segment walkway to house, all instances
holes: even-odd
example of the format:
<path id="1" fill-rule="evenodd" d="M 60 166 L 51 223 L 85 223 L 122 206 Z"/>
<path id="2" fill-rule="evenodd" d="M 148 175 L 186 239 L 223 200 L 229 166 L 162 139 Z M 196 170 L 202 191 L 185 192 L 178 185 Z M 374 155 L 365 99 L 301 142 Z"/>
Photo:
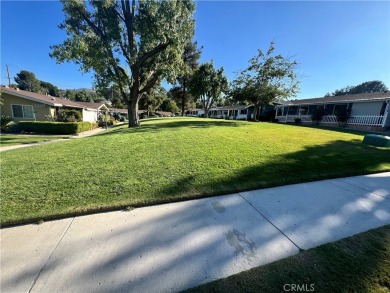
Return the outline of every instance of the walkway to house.
<path id="1" fill-rule="evenodd" d="M 246 270 L 296 254 L 303 249 L 308 249 L 390 223 L 390 172 L 378 174 L 320 181 L 258 190 L 196 200 L 140 208 L 129 211 L 120 211 L 69 218 L 40 224 L 1 229 L 1 292 L 175 292 Z"/>
<path id="2" fill-rule="evenodd" d="M 27 144 L 23 144 L 15 145 L 0 147 L 0 152 L 21 148 L 29 147 L 39 145 L 47 144 L 57 142 L 65 141 L 71 139 L 78 138 L 82 138 L 94 135 L 100 132 L 102 132 L 108 130 L 104 127 L 101 127 L 80 133 L 76 135 L 70 136 L 70 138 L 68 139 L 58 139 L 47 141 L 37 143 Z M 109 128 L 118 126 L 125 123 L 118 123 L 117 125 L 107 127 Z"/>

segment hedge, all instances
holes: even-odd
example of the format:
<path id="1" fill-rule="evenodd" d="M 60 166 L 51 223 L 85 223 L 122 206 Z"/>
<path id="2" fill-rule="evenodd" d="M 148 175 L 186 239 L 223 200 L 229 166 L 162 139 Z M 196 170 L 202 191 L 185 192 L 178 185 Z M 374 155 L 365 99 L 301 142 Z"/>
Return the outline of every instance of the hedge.
<path id="1" fill-rule="evenodd" d="M 90 122 L 27 122 L 23 121 L 17 123 L 12 127 L 12 131 L 17 132 L 29 132 L 43 134 L 75 134 L 96 128 L 97 124 Z"/>

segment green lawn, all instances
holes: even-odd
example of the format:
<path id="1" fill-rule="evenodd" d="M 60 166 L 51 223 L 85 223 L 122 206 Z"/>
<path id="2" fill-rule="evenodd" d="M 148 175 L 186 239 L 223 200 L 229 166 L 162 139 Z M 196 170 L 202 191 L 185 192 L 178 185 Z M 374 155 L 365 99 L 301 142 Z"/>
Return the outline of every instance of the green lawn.
<path id="1" fill-rule="evenodd" d="M 1 153 L 1 221 L 3 225 L 95 211 L 151 204 L 230 193 L 246 190 L 335 177 L 390 171 L 390 150 L 361 144 L 363 135 L 336 131 L 267 123 L 257 123 L 194 118 L 167 118 L 145 121 L 140 128 L 129 129 L 124 126 L 115 128 L 108 132 L 86 138 L 9 151 Z"/>
<path id="2" fill-rule="evenodd" d="M 58 139 L 62 139 L 70 137 L 68 136 L 63 136 L 41 135 L 31 135 L 17 134 L 19 135 L 13 134 L 1 134 L 0 137 L 0 147 L 15 145 L 24 144 L 30 144 L 47 141 Z"/>
<path id="3" fill-rule="evenodd" d="M 185 291 L 187 293 L 218 292 L 281 292 L 292 291 L 292 284 L 305 286 L 307 292 L 390 292 L 390 224 L 383 227 L 376 229 L 312 249 L 303 252 L 295 256 L 263 266 L 258 267 L 224 279 L 219 280 Z M 295 292 L 305 292 L 303 289 Z"/>

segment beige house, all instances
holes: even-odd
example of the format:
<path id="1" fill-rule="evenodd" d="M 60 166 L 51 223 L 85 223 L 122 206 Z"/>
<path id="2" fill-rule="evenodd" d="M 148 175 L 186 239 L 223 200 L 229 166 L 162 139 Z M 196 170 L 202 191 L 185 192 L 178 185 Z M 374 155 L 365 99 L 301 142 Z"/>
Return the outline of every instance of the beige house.
<path id="1" fill-rule="evenodd" d="M 96 122 L 100 111 L 108 111 L 108 108 L 103 104 L 91 103 L 85 103 L 77 102 L 65 99 L 42 94 L 25 91 L 21 90 L 17 90 L 2 86 L 0 89 L 1 95 L 3 102 L 0 108 L 1 115 L 5 115 L 13 118 L 14 121 L 48 121 L 48 117 L 54 117 L 60 109 L 73 109 L 81 112 L 83 121 Z"/>

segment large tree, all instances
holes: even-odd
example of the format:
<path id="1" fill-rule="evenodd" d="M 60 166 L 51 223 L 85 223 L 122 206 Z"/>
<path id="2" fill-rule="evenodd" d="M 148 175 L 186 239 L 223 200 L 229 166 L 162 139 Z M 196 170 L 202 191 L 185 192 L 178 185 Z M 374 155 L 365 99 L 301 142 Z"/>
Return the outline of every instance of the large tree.
<path id="1" fill-rule="evenodd" d="M 60 95 L 60 91 L 57 86 L 54 85 L 48 82 L 42 81 L 40 81 L 41 91 L 43 93 L 48 94 L 55 97 L 59 97 Z"/>
<path id="2" fill-rule="evenodd" d="M 228 86 L 229 86 L 227 78 L 224 76 L 224 72 L 223 68 L 217 69 L 214 68 L 213 62 L 205 62 L 197 69 L 193 75 L 189 85 L 189 89 L 191 94 L 198 99 L 199 99 L 205 113 L 204 115 L 207 119 L 210 108 L 222 97 L 222 95 L 228 91 Z"/>
<path id="3" fill-rule="evenodd" d="M 65 21 L 59 27 L 66 30 L 68 37 L 62 44 L 53 46 L 51 56 L 60 63 L 66 61 L 74 61 L 81 66 L 81 70 L 86 72 L 92 70 L 95 74 L 96 83 L 108 87 L 114 83 L 118 86 L 123 100 L 128 107 L 129 127 L 140 125 L 138 115 L 138 104 L 143 95 L 149 91 L 158 81 L 164 78 L 173 83 L 180 73 L 183 62 L 182 57 L 184 46 L 193 38 L 194 24 L 193 14 L 195 7 L 193 0 L 167 1 L 169 0 L 153 1 L 117 0 L 95 1 L 61 0 L 63 4 L 63 11 L 65 15 Z"/>
<path id="4" fill-rule="evenodd" d="M 193 100 L 193 98 L 189 92 L 188 87 L 191 78 L 195 71 L 198 67 L 198 61 L 201 55 L 201 51 L 203 47 L 198 49 L 197 42 L 191 42 L 186 43 L 182 56 L 183 66 L 182 74 L 177 77 L 175 85 L 171 90 L 171 95 L 176 102 L 181 108 L 181 115 L 184 116 L 185 110 L 188 106 Z"/>
<path id="5" fill-rule="evenodd" d="M 259 49 L 257 55 L 249 60 L 249 66 L 245 69 L 241 71 L 233 82 L 230 94 L 234 100 L 254 104 L 253 120 L 257 120 L 257 113 L 260 113 L 262 107 L 271 103 L 277 99 L 285 98 L 296 95 L 299 89 L 299 83 L 296 72 L 297 62 L 281 55 L 274 55 L 275 45 L 272 41 L 266 53 L 264 53 Z"/>
<path id="6" fill-rule="evenodd" d="M 336 90 L 332 93 L 328 93 L 324 96 L 338 96 L 356 94 L 364 93 L 377 92 L 387 91 L 388 89 L 385 84 L 381 81 L 375 80 L 376 81 L 371 81 L 365 82 L 355 86 L 348 86 L 344 88 Z"/>
<path id="7" fill-rule="evenodd" d="M 38 80 L 34 73 L 25 70 L 21 70 L 16 76 L 14 79 L 15 81 L 18 85 L 19 89 L 34 92 L 40 92 L 41 88 L 41 84 L 40 80 Z"/>

